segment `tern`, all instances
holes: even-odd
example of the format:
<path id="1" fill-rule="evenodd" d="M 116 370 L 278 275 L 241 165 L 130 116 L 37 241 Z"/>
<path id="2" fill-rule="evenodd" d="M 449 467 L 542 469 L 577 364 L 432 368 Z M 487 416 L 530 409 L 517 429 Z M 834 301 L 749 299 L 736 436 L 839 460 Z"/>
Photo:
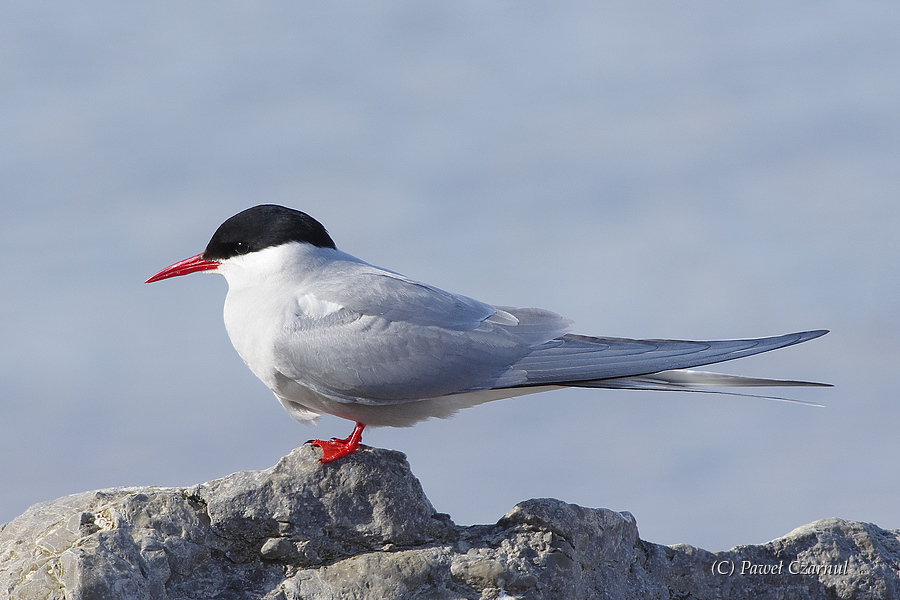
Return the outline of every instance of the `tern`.
<path id="1" fill-rule="evenodd" d="M 321 462 L 329 462 L 356 452 L 365 426 L 408 426 L 431 417 L 449 417 L 461 409 L 495 400 L 568 387 L 661 390 L 711 391 L 710 387 L 828 385 L 813 382 L 751 378 L 696 371 L 693 367 L 740 358 L 804 342 L 826 334 L 824 329 L 764 338 L 710 341 L 642 340 L 568 334 L 571 321 L 545 309 L 496 306 L 431 286 L 367 263 L 339 250 L 324 227 L 304 212 L 276 205 L 259 205 L 232 216 L 215 231 L 204 252 L 171 265 L 149 278 L 147 283 L 196 272 L 217 272 L 228 282 L 223 319 L 232 344 L 251 371 L 270 388 L 291 417 L 304 423 L 328 413 L 357 423 L 349 438 L 308 441 L 322 450 Z"/>

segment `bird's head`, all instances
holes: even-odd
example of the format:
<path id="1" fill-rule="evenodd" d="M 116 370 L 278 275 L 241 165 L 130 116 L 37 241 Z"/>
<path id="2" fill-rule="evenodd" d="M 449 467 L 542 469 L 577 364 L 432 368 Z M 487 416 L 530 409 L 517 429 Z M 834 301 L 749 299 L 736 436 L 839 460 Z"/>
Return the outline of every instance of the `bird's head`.
<path id="1" fill-rule="evenodd" d="M 259 205 L 236 214 L 221 224 L 212 237 L 204 252 L 170 265 L 149 278 L 145 283 L 150 283 L 169 278 L 202 271 L 214 271 L 234 258 L 292 242 L 299 242 L 322 248 L 337 248 L 324 227 L 310 216 L 300 211 L 276 205 Z"/>

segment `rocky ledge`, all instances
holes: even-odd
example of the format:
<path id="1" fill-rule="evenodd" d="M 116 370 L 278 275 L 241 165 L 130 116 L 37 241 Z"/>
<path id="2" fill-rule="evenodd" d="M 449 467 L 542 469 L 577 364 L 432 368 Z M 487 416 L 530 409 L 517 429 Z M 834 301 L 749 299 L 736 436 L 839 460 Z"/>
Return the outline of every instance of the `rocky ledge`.
<path id="1" fill-rule="evenodd" d="M 535 499 L 520 503 L 494 525 L 456 526 L 447 515 L 435 512 L 401 452 L 368 448 L 332 464 L 318 464 L 318 449 L 299 447 L 270 469 L 239 473 L 190 488 L 118 488 L 78 494 L 34 506 L 0 529 L 0 591 L 12 599 L 124 600 L 137 599 L 446 599 L 728 598 L 747 597 L 802 598 L 900 598 L 900 531 L 885 531 L 871 524 L 834 519 L 817 521 L 769 543 L 714 553 L 686 545 L 662 546 L 640 540 L 634 518 L 626 512 L 586 508 L 551 499 Z"/>

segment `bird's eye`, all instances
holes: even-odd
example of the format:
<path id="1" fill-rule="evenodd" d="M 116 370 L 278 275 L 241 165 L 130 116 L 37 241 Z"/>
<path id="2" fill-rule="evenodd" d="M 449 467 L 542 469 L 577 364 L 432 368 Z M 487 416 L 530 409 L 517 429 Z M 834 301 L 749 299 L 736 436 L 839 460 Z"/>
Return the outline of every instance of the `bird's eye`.
<path id="1" fill-rule="evenodd" d="M 233 245 L 233 250 L 236 255 L 241 255 L 246 254 L 250 251 L 249 245 L 243 242 L 235 242 Z"/>

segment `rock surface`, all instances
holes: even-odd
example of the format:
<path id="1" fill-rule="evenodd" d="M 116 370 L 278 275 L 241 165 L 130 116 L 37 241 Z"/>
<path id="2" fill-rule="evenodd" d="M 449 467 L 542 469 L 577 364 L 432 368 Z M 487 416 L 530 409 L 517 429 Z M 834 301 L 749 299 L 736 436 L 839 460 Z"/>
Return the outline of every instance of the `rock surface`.
<path id="1" fill-rule="evenodd" d="M 714 553 L 683 545 L 668 547 L 642 541 L 631 514 L 577 506 L 546 498 L 521 502 L 495 525 L 461 527 L 433 509 L 401 453 L 369 448 L 326 466 L 318 463 L 318 451 L 306 445 L 293 451 L 270 470 L 243 472 L 190 488 L 119 488 L 83 493 L 36 505 L 0 529 L 0 594 L 13 599 L 121 600 L 192 599 L 423 599 L 740 598 L 900 598 L 900 532 L 883 530 L 872 524 L 833 519 L 814 522 L 770 543 Z"/>

